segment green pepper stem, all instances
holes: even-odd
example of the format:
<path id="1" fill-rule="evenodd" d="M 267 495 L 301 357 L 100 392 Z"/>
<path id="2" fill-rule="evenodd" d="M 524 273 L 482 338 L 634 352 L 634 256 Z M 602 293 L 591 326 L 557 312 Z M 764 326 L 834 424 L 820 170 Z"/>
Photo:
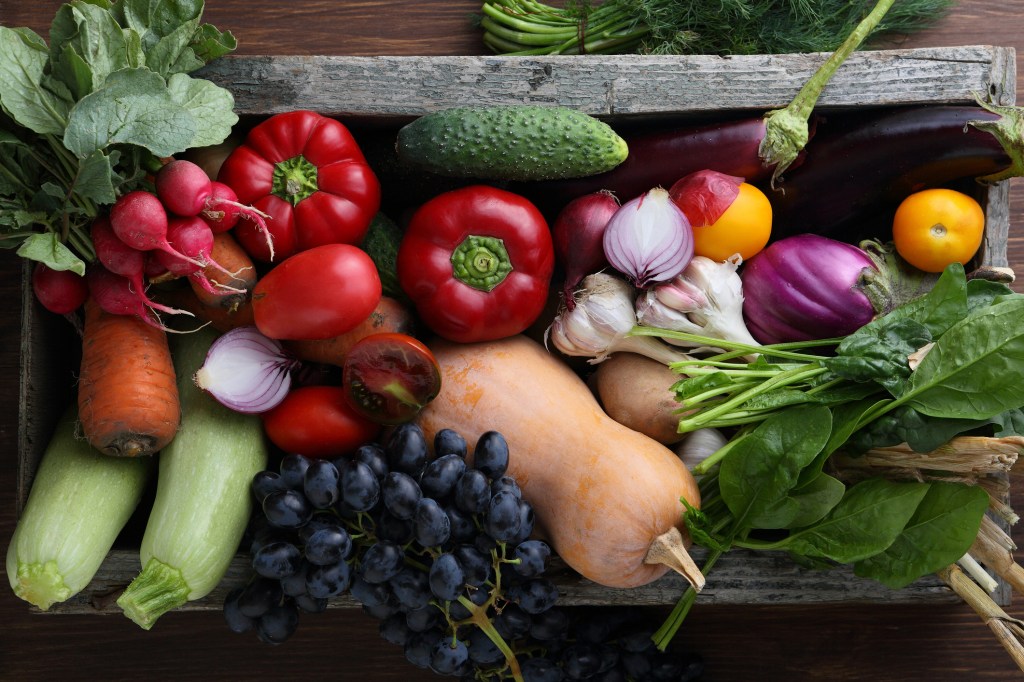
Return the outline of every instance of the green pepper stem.
<path id="1" fill-rule="evenodd" d="M 488 236 L 468 235 L 453 251 L 450 259 L 452 265 L 454 278 L 473 288 L 486 292 L 491 291 L 503 281 L 513 269 L 510 257 L 502 239 Z"/>

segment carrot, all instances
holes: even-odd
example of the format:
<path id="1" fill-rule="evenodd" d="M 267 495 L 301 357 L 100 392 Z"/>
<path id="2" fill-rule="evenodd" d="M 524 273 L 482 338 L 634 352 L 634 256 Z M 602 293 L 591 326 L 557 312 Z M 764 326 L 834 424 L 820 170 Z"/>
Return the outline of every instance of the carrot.
<path id="1" fill-rule="evenodd" d="M 79 420 L 83 434 L 91 445 L 108 455 L 127 457 L 151 455 L 167 445 L 176 434 L 180 419 L 180 407 L 175 373 L 165 332 L 132 315 L 116 315 L 104 312 L 91 298 L 86 301 L 82 354 L 78 391 Z"/>
<path id="2" fill-rule="evenodd" d="M 234 310 L 220 306 L 215 302 L 210 306 L 200 300 L 198 293 L 189 286 L 175 286 L 171 285 L 154 293 L 154 297 L 159 301 L 167 305 L 184 310 L 193 314 L 200 323 L 208 323 L 215 329 L 221 332 L 225 332 L 236 327 L 254 325 L 254 320 L 251 302 L 251 298 L 244 299 Z"/>
<path id="3" fill-rule="evenodd" d="M 202 269 L 197 277 L 188 276 L 188 281 L 200 302 L 207 307 L 218 306 L 232 312 L 245 304 L 251 297 L 251 292 L 257 281 L 257 273 L 253 261 L 229 231 L 214 234 L 213 246 L 208 259 L 211 263 Z M 202 278 L 207 280 L 207 285 L 202 284 Z"/>
<path id="4" fill-rule="evenodd" d="M 348 332 L 331 338 L 319 340 L 296 340 L 284 342 L 285 348 L 301 360 L 331 365 L 342 366 L 345 356 L 356 342 L 372 334 L 391 332 L 414 335 L 414 317 L 408 308 L 396 299 L 386 296 L 382 296 L 377 306 L 367 319 Z"/>

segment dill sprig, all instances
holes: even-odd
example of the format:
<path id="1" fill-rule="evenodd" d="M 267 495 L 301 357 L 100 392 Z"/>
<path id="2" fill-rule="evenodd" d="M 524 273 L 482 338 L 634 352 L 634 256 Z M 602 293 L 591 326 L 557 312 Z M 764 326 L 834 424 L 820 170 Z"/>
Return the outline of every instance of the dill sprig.
<path id="1" fill-rule="evenodd" d="M 569 0 L 562 6 L 547 5 L 537 0 L 484 0 L 480 22 L 484 42 L 494 53 L 523 55 L 640 53 L 645 54 L 778 54 L 834 51 L 872 8 L 875 0 L 606 0 L 597 4 L 587 0 Z M 904 35 L 927 28 L 944 15 L 956 0 L 899 0 L 869 36 L 876 41 L 883 36 Z"/>

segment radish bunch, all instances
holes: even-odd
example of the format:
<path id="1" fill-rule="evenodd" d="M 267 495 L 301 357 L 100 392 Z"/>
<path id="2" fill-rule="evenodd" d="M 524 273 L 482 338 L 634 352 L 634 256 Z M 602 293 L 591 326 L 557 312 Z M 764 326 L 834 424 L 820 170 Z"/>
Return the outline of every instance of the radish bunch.
<path id="1" fill-rule="evenodd" d="M 210 279 L 204 271 L 210 267 L 226 272 L 211 256 L 215 233 L 229 231 L 242 215 L 251 219 L 269 234 L 260 211 L 240 204 L 233 190 L 225 184 L 210 180 L 199 166 L 187 160 L 173 160 L 162 167 L 155 177 L 155 192 L 137 189 L 122 196 L 112 205 L 109 216 L 99 216 L 94 221 L 90 232 L 97 258 L 88 268 L 84 279 L 70 272 L 56 272 L 41 263 L 34 278 L 35 295 L 47 309 L 60 314 L 73 313 L 89 294 L 103 310 L 113 314 L 138 315 L 149 323 L 164 329 L 157 313 L 188 314 L 192 313 L 162 305 L 149 298 L 146 292 L 148 282 L 183 277 L 189 278 L 211 294 L 232 293 L 238 290 Z"/>

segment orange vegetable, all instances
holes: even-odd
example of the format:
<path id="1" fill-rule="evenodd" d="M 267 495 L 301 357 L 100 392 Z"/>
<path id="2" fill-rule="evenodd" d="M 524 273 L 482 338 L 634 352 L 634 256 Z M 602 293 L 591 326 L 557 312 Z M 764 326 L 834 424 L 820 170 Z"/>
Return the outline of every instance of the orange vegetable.
<path id="1" fill-rule="evenodd" d="M 912 265 L 926 272 L 940 273 L 951 263 L 967 264 L 974 256 L 982 243 L 985 224 L 985 214 L 979 203 L 970 196 L 954 190 L 938 188 L 915 192 L 902 201 L 895 214 L 893 224 L 893 242 L 898 254 Z"/>
<path id="2" fill-rule="evenodd" d="M 210 307 L 218 306 L 232 312 L 250 301 L 252 290 L 257 281 L 257 271 L 251 258 L 229 231 L 214 234 L 214 241 L 209 260 L 219 266 L 207 265 L 201 272 L 213 286 L 214 292 L 209 291 L 192 276 L 188 280 L 199 301 L 204 305 Z"/>
<path id="3" fill-rule="evenodd" d="M 86 303 L 78 393 L 79 418 L 83 434 L 90 444 L 108 455 L 130 457 L 150 455 L 160 450 L 174 438 L 180 422 L 180 407 L 175 372 L 165 332 L 132 315 L 113 315 L 102 311 L 90 298 Z"/>
<path id="4" fill-rule="evenodd" d="M 442 391 L 416 418 L 430 443 L 439 429 L 452 428 L 473 444 L 487 430 L 499 431 L 509 443 L 509 474 L 515 478 L 535 512 L 537 530 L 569 566 L 588 579 L 607 587 L 626 588 L 647 584 L 674 568 L 700 588 L 704 579 L 685 551 L 682 497 L 697 507 L 700 495 L 694 479 L 676 455 L 665 446 L 612 420 L 604 413 L 582 379 L 539 344 L 521 335 L 500 340 L 467 345 L 439 341 L 430 345 L 442 370 Z"/>
<path id="5" fill-rule="evenodd" d="M 189 312 L 195 316 L 195 323 L 191 325 L 192 319 L 184 316 L 178 318 L 181 322 L 178 328 L 192 329 L 204 323 L 208 323 L 215 329 L 222 332 L 238 327 L 254 324 L 253 311 L 250 298 L 246 300 L 233 310 L 216 305 L 205 305 L 198 297 L 195 291 L 190 286 L 172 286 L 154 293 L 154 299 L 163 304 Z"/>
<path id="6" fill-rule="evenodd" d="M 407 307 L 394 298 L 382 296 L 373 312 L 361 323 L 347 332 L 331 338 L 310 340 L 286 340 L 282 342 L 285 348 L 301 360 L 338 366 L 342 366 L 345 356 L 355 343 L 372 334 L 385 333 L 398 333 L 413 335 L 415 324 L 414 316 Z"/>

